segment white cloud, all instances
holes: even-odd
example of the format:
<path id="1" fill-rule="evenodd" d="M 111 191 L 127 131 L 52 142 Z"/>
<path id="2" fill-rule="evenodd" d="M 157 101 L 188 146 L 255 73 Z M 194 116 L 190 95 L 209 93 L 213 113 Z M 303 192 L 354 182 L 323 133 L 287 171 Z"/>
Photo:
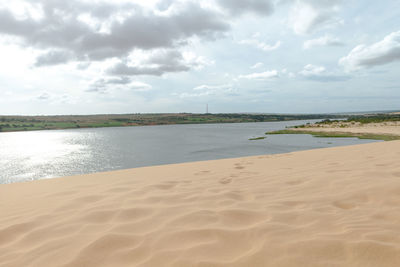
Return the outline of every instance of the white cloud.
<path id="1" fill-rule="evenodd" d="M 213 90 L 230 89 L 232 88 L 232 84 L 224 84 L 222 85 L 201 85 L 194 88 L 192 89 L 196 91 L 200 91 Z"/>
<path id="2" fill-rule="evenodd" d="M 264 64 L 260 62 L 257 63 L 250 67 L 252 69 L 256 69 L 262 67 Z"/>
<path id="3" fill-rule="evenodd" d="M 220 85 L 201 85 L 194 88 L 192 90 L 196 92 L 185 92 L 178 95 L 181 98 L 192 98 L 196 97 L 217 96 L 221 96 L 232 95 L 235 91 L 232 84 L 222 84 Z"/>
<path id="4" fill-rule="evenodd" d="M 245 0 L 247 1 L 239 0 L 217 0 L 218 4 L 224 9 L 228 11 L 231 15 L 236 16 L 238 16 L 247 13 L 251 13 L 263 16 L 269 15 L 273 13 L 273 1 L 269 0 Z"/>
<path id="5" fill-rule="evenodd" d="M 287 68 L 283 68 L 280 72 L 281 76 L 285 76 L 290 78 L 294 78 L 295 76 L 296 75 L 292 72 L 289 72 Z"/>
<path id="6" fill-rule="evenodd" d="M 280 47 L 281 43 L 280 41 L 276 41 L 275 44 L 268 44 L 264 42 L 262 42 L 256 39 L 248 39 L 244 40 L 241 40 L 239 43 L 241 44 L 250 45 L 257 48 L 267 52 L 270 51 L 278 49 Z"/>
<path id="7" fill-rule="evenodd" d="M 203 56 L 199 56 L 192 52 L 191 52 L 186 51 L 182 53 L 183 59 L 186 64 L 190 66 L 194 69 L 202 69 L 207 66 L 210 66 L 215 64 L 215 61 L 204 57 Z"/>
<path id="8" fill-rule="evenodd" d="M 259 73 L 254 73 L 246 75 L 241 75 L 238 77 L 242 79 L 257 80 L 268 80 L 279 77 L 278 72 L 277 70 L 270 70 L 272 71 L 268 71 Z"/>
<path id="9" fill-rule="evenodd" d="M 322 66 L 318 66 L 310 64 L 306 64 L 308 65 L 304 66 L 303 70 L 299 72 L 301 74 L 305 76 L 320 75 L 320 74 L 325 72 L 326 70 L 326 68 Z"/>
<path id="10" fill-rule="evenodd" d="M 341 46 L 345 44 L 339 40 L 339 39 L 329 35 L 326 35 L 319 38 L 308 40 L 304 42 L 303 47 L 305 49 L 309 49 L 316 46 Z"/>
<path id="11" fill-rule="evenodd" d="M 296 0 L 290 11 L 289 18 L 289 24 L 293 30 L 297 34 L 308 34 L 313 32 L 319 29 L 326 28 L 334 27 L 338 25 L 343 24 L 343 20 L 338 17 L 337 14 L 339 7 L 340 0 Z"/>
<path id="12" fill-rule="evenodd" d="M 87 90 L 85 91 L 90 92 L 105 93 L 111 90 L 116 89 L 122 90 L 143 91 L 148 91 L 152 89 L 152 86 L 146 83 L 138 81 L 133 81 L 128 77 L 123 77 L 113 78 L 107 77 L 109 78 L 102 78 L 95 80 L 91 82 Z"/>
<path id="13" fill-rule="evenodd" d="M 336 73 L 327 71 L 325 67 L 323 66 L 319 66 L 310 64 L 306 64 L 308 65 L 304 66 L 303 70 L 299 72 L 300 75 L 307 79 L 315 81 L 324 82 L 331 82 L 348 80 L 351 77 L 344 75 L 343 75 Z"/>
<path id="14" fill-rule="evenodd" d="M 137 81 L 134 81 L 128 84 L 128 89 L 136 91 L 148 91 L 152 89 L 152 86 L 146 83 L 141 82 Z"/>
<path id="15" fill-rule="evenodd" d="M 359 45 L 352 50 L 348 55 L 344 57 L 339 60 L 339 64 L 343 66 L 348 71 L 352 71 L 386 64 L 397 61 L 400 61 L 400 31 L 392 33 L 388 35 L 382 40 L 369 46 L 364 44 Z"/>

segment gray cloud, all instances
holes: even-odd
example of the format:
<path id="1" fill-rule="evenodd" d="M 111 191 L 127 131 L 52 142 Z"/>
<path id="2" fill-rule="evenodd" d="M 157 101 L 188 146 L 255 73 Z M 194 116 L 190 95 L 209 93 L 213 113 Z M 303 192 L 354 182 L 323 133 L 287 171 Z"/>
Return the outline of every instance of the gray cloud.
<path id="1" fill-rule="evenodd" d="M 128 77 L 126 77 L 122 76 L 124 77 L 112 78 L 102 78 L 98 79 L 91 83 L 89 87 L 86 91 L 89 92 L 105 92 L 110 86 L 117 85 L 126 85 L 131 83 L 132 82 L 130 78 Z"/>
<path id="2" fill-rule="evenodd" d="M 89 92 L 96 92 L 105 93 L 105 92 L 107 89 L 107 85 L 108 85 L 106 80 L 102 78 L 100 79 L 99 79 L 90 84 L 89 88 L 88 88 L 84 91 Z"/>
<path id="3" fill-rule="evenodd" d="M 130 90 L 138 92 L 143 92 L 148 91 L 152 89 L 152 86 L 148 84 L 140 82 L 132 82 L 129 87 Z"/>
<path id="4" fill-rule="evenodd" d="M 51 96 L 47 93 L 45 92 L 43 93 L 36 98 L 39 100 L 48 100 L 50 97 Z"/>
<path id="5" fill-rule="evenodd" d="M 180 65 L 176 66 L 170 65 L 164 65 L 153 67 L 131 66 L 129 66 L 123 63 L 119 63 L 115 65 L 115 66 L 108 70 L 108 73 L 112 75 L 149 75 L 160 76 L 167 72 L 178 72 L 191 70 L 188 67 Z"/>
<path id="6" fill-rule="evenodd" d="M 252 13 L 260 15 L 269 15 L 273 13 L 274 7 L 271 1 L 269 0 L 249 0 L 245 1 L 241 0 L 217 0 L 217 1 L 221 7 L 225 9 L 232 15 L 241 15 L 245 13 Z"/>
<path id="7" fill-rule="evenodd" d="M 229 26 L 214 13 L 189 3 L 187 8 L 192 12 L 184 12 L 168 17 L 154 15 L 148 16 L 139 12 L 133 16 L 129 17 L 122 23 L 114 22 L 110 28 L 110 34 L 91 34 L 83 37 L 80 47 L 90 58 L 101 59 L 105 57 L 118 56 L 125 54 L 134 48 L 145 49 L 151 49 L 177 46 L 181 42 L 192 36 L 197 36 L 208 39 L 212 39 L 219 33 L 228 30 Z"/>
<path id="8" fill-rule="evenodd" d="M 106 80 L 106 84 L 122 84 L 122 85 L 131 83 L 131 79 L 128 77 L 117 77 L 119 78 L 114 78 Z"/>
<path id="9" fill-rule="evenodd" d="M 187 71 L 193 68 L 200 67 L 202 66 L 203 62 L 191 59 L 185 59 L 180 52 L 173 50 L 161 50 L 153 52 L 147 59 L 141 61 L 140 64 L 136 64 L 132 65 L 125 61 L 118 63 L 106 71 L 111 75 L 127 75 L 131 76 L 138 75 L 151 75 L 160 76 L 166 73 L 180 72 Z"/>
<path id="10" fill-rule="evenodd" d="M 37 4 L 43 9 L 44 18 L 36 19 L 29 17 L 23 19 L 17 18 L 8 10 L 0 10 L 0 34 L 4 34 L 19 37 L 21 46 L 31 47 L 53 51 L 39 57 L 36 66 L 64 63 L 71 59 L 80 61 L 91 60 L 102 60 L 113 57 L 124 57 L 135 49 L 149 50 L 159 48 L 175 48 L 184 44 L 187 39 L 195 36 L 205 39 L 215 39 L 230 28 L 229 24 L 217 13 L 211 10 L 202 8 L 199 4 L 188 2 L 182 8 L 168 16 L 146 11 L 142 7 L 132 4 L 116 4 L 112 5 L 100 2 L 84 3 L 77 1 L 43 0 Z M 93 20 L 93 25 L 82 22 L 79 18 L 82 14 L 88 15 Z M 114 18 L 117 13 L 125 18 L 121 21 Z"/>
<path id="11" fill-rule="evenodd" d="M 44 66 L 55 65 L 65 63 L 69 61 L 74 58 L 73 54 L 72 53 L 68 51 L 58 50 L 53 50 L 41 55 L 36 59 L 35 66 L 40 67 L 40 66 Z"/>
<path id="12" fill-rule="evenodd" d="M 116 78 L 114 78 L 110 77 L 98 79 L 92 82 L 86 90 L 86 92 L 90 92 L 105 93 L 110 90 L 115 89 L 128 89 L 136 91 L 147 91 L 151 89 L 151 85 L 142 82 L 134 81 L 131 78 L 124 76 Z"/>

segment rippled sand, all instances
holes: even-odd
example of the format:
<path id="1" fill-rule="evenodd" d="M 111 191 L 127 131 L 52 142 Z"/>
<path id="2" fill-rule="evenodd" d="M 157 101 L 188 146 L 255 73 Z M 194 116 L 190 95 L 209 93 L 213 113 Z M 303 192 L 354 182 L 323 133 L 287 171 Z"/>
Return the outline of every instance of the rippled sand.
<path id="1" fill-rule="evenodd" d="M 75 266 L 297 266 L 381 266 L 400 266 L 400 140 L 347 147 L 333 148 L 274 155 L 160 166 L 0 186 L 0 266 Z"/>

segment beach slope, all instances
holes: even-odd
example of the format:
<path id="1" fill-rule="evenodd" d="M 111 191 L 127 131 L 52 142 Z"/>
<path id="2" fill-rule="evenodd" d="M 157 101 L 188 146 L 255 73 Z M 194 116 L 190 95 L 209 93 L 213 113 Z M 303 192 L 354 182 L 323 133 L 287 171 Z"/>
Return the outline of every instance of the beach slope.
<path id="1" fill-rule="evenodd" d="M 361 266 L 400 266 L 400 140 L 360 145 L 281 154 L 160 166 L 4 185 L 0 185 L 0 266 L 14 267 L 41 266 L 111 266 L 297 266 Z"/>

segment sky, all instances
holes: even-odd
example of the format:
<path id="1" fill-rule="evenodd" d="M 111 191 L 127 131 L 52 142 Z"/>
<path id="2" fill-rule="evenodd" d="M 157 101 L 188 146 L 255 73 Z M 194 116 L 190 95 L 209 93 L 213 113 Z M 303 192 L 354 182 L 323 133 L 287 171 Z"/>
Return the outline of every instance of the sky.
<path id="1" fill-rule="evenodd" d="M 18 114 L 25 115 L 132 113 L 185 112 L 205 113 L 207 104 L 211 113 L 259 112 L 264 113 L 321 113 L 381 110 L 400 110 L 400 0 L 204 0 L 200 1 L 184 0 L 38 0 L 34 1 L 14 0 L 0 0 L 0 115 Z"/>

